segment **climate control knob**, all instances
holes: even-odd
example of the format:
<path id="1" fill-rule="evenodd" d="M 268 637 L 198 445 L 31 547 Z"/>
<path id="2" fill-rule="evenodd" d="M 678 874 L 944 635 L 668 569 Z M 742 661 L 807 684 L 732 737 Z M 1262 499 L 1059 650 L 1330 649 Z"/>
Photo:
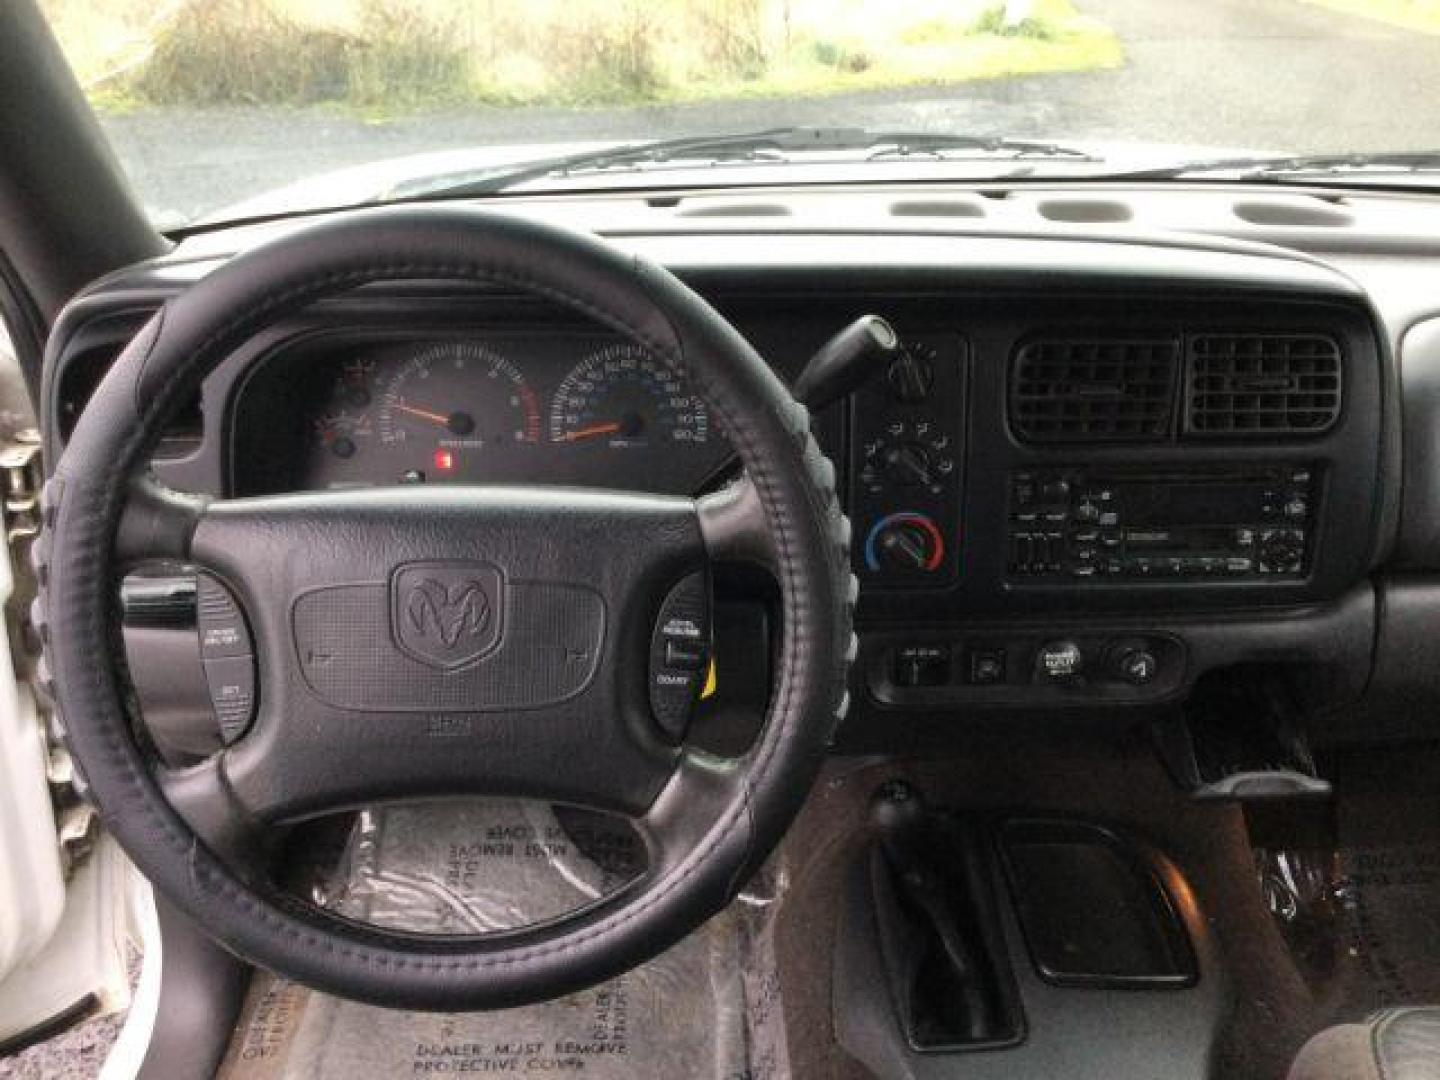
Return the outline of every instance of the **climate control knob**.
<path id="1" fill-rule="evenodd" d="M 890 364 L 886 374 L 891 391 L 895 398 L 901 402 L 912 403 L 922 401 L 928 397 L 934 382 L 934 364 L 933 351 L 925 346 L 912 345 L 903 349 Z"/>
<path id="2" fill-rule="evenodd" d="M 915 442 L 905 442 L 887 449 L 884 458 L 884 472 L 887 479 L 900 486 L 928 486 L 933 480 L 932 464 L 929 452 L 923 445 Z"/>
<path id="3" fill-rule="evenodd" d="M 875 572 L 928 573 L 939 569 L 944 560 L 944 537 L 935 522 L 923 514 L 904 512 L 886 516 L 875 523 L 867 537 L 864 550 L 866 567 Z"/>

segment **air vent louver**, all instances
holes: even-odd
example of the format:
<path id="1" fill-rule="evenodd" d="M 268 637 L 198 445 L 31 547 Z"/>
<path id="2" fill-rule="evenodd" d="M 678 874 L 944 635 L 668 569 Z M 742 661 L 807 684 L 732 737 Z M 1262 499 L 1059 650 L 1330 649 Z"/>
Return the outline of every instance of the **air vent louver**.
<path id="1" fill-rule="evenodd" d="M 1175 340 L 1044 339 L 1027 342 L 1015 353 L 1010 382 L 1010 423 L 1018 438 L 1035 442 L 1140 441 L 1166 438 L 1170 433 L 1179 347 Z"/>
<path id="2" fill-rule="evenodd" d="M 1186 431 L 1198 435 L 1225 436 L 1319 434 L 1331 427 L 1339 416 L 1341 401 L 1341 353 L 1335 340 L 1319 335 L 1210 335 L 1197 336 L 1190 340 L 1186 410 Z"/>

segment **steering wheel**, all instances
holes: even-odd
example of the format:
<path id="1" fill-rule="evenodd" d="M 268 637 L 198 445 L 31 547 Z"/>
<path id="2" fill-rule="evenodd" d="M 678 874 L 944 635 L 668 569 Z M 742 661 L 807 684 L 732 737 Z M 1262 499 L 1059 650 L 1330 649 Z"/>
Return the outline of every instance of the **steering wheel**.
<path id="1" fill-rule="evenodd" d="M 837 503 L 833 468 L 810 435 L 808 415 L 745 340 L 704 301 L 666 271 L 594 238 L 504 214 L 425 206 L 360 212 L 306 228 L 237 256 L 164 305 L 115 361 L 80 418 L 44 495 L 36 622 L 45 646 L 42 679 L 57 707 L 74 760 L 104 823 L 158 891 L 239 957 L 318 989 L 379 1005 L 438 1010 L 501 1008 L 551 998 L 612 977 L 661 952 L 727 904 L 776 844 L 803 802 L 845 706 L 855 582 L 848 569 L 849 526 Z M 162 488 L 146 466 L 167 420 L 223 359 L 265 327 L 319 300 L 375 281 L 456 279 L 539 295 L 611 328 L 692 381 L 744 465 L 740 481 L 700 499 L 547 487 L 400 487 L 216 500 Z M 477 794 L 522 796 L 626 814 L 645 844 L 646 870 L 597 902 L 549 922 L 484 935 L 430 936 L 358 924 L 284 891 L 266 873 L 266 853 L 279 829 L 305 818 L 377 802 Z M 259 700 L 249 730 L 199 765 L 179 770 L 159 764 L 134 719 L 121 671 L 117 586 L 127 567 L 156 558 L 191 563 L 231 593 L 254 635 Z M 721 760 L 686 744 L 682 714 L 657 704 L 653 652 L 666 633 L 661 617 L 703 622 L 711 561 L 757 561 L 778 583 L 782 623 L 774 683 L 762 730 L 745 756 Z"/>

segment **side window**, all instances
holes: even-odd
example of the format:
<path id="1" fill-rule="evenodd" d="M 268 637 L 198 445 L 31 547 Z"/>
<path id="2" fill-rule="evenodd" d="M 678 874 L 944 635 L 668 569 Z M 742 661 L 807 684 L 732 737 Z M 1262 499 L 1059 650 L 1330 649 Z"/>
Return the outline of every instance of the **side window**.
<path id="1" fill-rule="evenodd" d="M 37 428 L 36 418 L 23 377 L 15 346 L 3 315 L 0 315 L 0 446 L 11 442 L 20 432 Z"/>

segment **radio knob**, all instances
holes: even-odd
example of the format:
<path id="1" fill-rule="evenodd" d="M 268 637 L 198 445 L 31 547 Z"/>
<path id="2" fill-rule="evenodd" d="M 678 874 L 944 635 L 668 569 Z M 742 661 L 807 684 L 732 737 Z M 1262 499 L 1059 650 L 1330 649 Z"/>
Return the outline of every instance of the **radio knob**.
<path id="1" fill-rule="evenodd" d="M 1259 548 L 1259 565 L 1262 572 L 1289 574 L 1297 572 L 1302 568 L 1304 552 L 1303 534 L 1299 530 L 1287 529 L 1275 529 L 1261 533 Z"/>
<path id="2" fill-rule="evenodd" d="M 884 460 L 885 475 L 893 482 L 902 486 L 928 486 L 933 480 L 930 454 L 923 445 L 912 442 L 905 442 L 891 448 L 885 453 Z"/>
<path id="3" fill-rule="evenodd" d="M 874 571 L 886 570 L 907 573 L 931 572 L 939 568 L 943 560 L 944 546 L 943 536 L 933 521 L 924 515 L 915 513 L 898 513 L 880 520 L 871 530 L 865 546 L 865 558 L 868 568 Z"/>

